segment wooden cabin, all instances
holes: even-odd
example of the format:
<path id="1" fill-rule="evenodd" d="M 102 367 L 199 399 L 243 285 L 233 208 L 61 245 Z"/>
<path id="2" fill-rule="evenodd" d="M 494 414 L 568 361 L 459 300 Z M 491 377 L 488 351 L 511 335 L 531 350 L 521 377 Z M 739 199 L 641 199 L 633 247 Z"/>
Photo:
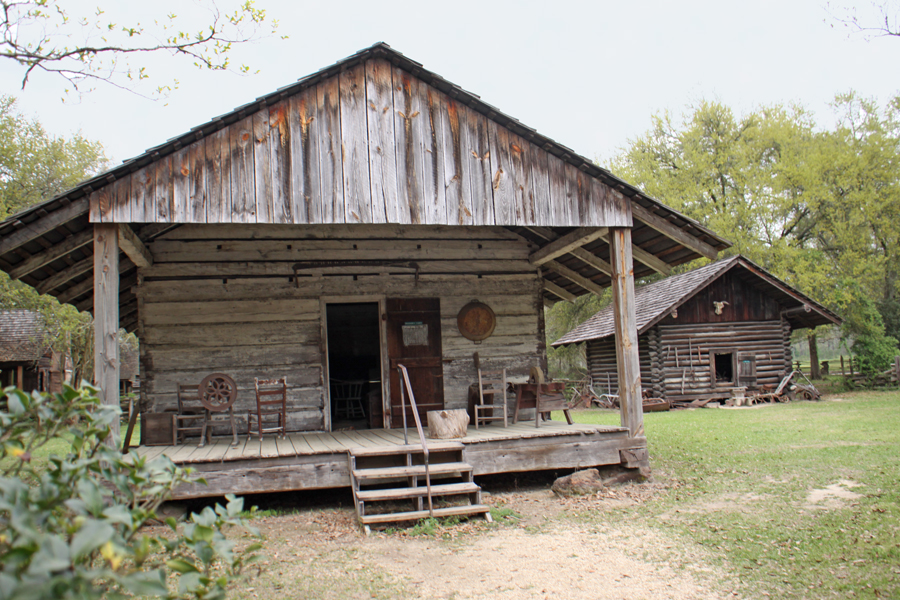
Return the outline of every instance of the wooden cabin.
<path id="1" fill-rule="evenodd" d="M 634 294 L 642 388 L 652 395 L 672 402 L 730 398 L 734 387 L 746 387 L 750 393 L 766 386 L 776 386 L 792 369 L 790 337 L 792 330 L 841 323 L 841 318 L 745 258 L 736 256 L 638 288 Z M 619 387 L 616 364 L 612 309 L 610 305 L 554 342 L 553 347 L 585 342 L 588 370 L 596 389 L 614 393 Z"/>
<path id="2" fill-rule="evenodd" d="M 15 386 L 26 391 L 60 392 L 65 376 L 65 355 L 52 349 L 47 341 L 43 318 L 39 313 L 26 309 L 0 310 L 0 389 L 10 386 Z"/>
<path id="3" fill-rule="evenodd" d="M 463 441 L 477 445 L 475 474 L 620 463 L 622 450 L 646 465 L 637 358 L 634 345 L 633 277 L 670 272 L 672 267 L 703 256 L 713 258 L 729 244 L 705 228 L 383 44 L 378 44 L 213 120 L 0 224 L 0 267 L 12 276 L 95 315 L 97 380 L 108 403 L 116 403 L 119 362 L 115 337 L 120 326 L 140 337 L 140 406 L 147 440 L 161 415 L 175 407 L 178 383 L 196 383 L 212 372 L 228 373 L 238 383 L 237 428 L 245 432 L 248 411 L 255 405 L 254 378 L 287 377 L 288 442 L 242 441 L 241 448 L 176 445 L 155 451 L 202 469 L 211 486 L 182 492 L 186 495 L 212 495 L 226 491 L 268 491 L 349 485 L 345 451 L 358 444 L 396 443 L 400 412 L 399 364 L 408 366 L 420 411 L 467 408 L 470 387 L 477 379 L 475 363 L 506 368 L 511 381 L 524 381 L 532 367 L 546 368 L 543 306 L 613 287 L 622 342 L 617 358 L 627 382 L 620 428 L 487 427 Z M 488 335 L 462 332 L 461 311 L 475 302 L 494 313 Z M 339 381 L 363 382 L 363 410 L 344 411 L 335 395 Z"/>

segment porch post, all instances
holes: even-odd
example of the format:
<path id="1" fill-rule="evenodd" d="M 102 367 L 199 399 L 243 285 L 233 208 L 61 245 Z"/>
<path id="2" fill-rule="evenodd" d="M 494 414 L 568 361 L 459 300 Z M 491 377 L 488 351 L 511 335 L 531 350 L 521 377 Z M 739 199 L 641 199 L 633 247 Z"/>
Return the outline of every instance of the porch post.
<path id="1" fill-rule="evenodd" d="M 622 426 L 628 428 L 631 437 L 644 436 L 639 354 L 634 297 L 634 280 L 632 256 L 631 228 L 611 228 L 610 233 L 610 262 L 612 269 L 612 286 L 616 347 L 616 353 L 621 420 Z"/>
<path id="2" fill-rule="evenodd" d="M 100 397 L 103 404 L 115 406 L 119 404 L 119 355 L 118 340 L 119 318 L 119 265 L 118 224 L 96 223 L 94 227 L 94 345 L 94 383 L 101 389 Z M 118 438 L 119 432 L 119 423 L 117 419 L 113 426 L 114 435 Z"/>

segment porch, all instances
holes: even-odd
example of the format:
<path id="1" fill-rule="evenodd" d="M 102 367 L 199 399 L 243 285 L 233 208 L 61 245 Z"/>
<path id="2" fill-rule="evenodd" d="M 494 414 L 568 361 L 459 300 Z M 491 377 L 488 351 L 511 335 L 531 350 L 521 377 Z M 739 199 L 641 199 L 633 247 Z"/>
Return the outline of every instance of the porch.
<path id="1" fill-rule="evenodd" d="M 231 435 L 217 438 L 203 448 L 198 448 L 196 440 L 173 446 L 142 446 L 133 450 L 148 460 L 165 454 L 179 465 L 193 468 L 207 481 L 207 485 L 195 484 L 177 489 L 173 497 L 180 499 L 236 494 L 351 487 L 347 452 L 354 448 L 386 448 L 402 446 L 405 442 L 401 429 L 373 429 L 326 432 L 295 432 L 282 439 L 268 436 L 262 440 L 240 436 L 238 446 L 231 446 Z M 473 466 L 475 476 L 492 474 L 541 470 L 584 468 L 616 464 L 635 466 L 646 463 L 646 437 L 629 437 L 628 428 L 577 424 L 571 425 L 558 421 L 546 421 L 537 429 L 532 421 L 525 421 L 505 427 L 493 425 L 476 429 L 470 426 L 464 438 L 456 440 L 464 443 L 466 461 Z"/>

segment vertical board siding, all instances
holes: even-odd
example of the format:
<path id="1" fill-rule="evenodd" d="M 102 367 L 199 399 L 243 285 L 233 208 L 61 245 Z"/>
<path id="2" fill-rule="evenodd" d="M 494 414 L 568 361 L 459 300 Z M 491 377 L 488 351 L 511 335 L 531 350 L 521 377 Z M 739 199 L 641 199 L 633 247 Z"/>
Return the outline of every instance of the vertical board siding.
<path id="1" fill-rule="evenodd" d="M 268 176 L 272 183 L 271 187 L 273 196 L 271 205 L 273 213 L 270 222 L 275 223 L 293 223 L 292 211 L 291 144 L 292 133 L 290 127 L 290 102 L 282 101 L 268 108 L 268 129 L 269 171 Z"/>
<path id="2" fill-rule="evenodd" d="M 264 223 L 274 223 L 274 200 L 273 181 L 270 175 L 271 170 L 270 163 L 271 158 L 269 144 L 268 110 L 261 110 L 252 116 L 253 151 L 255 168 L 254 173 L 255 193 L 257 216 L 257 222 Z"/>
<path id="3" fill-rule="evenodd" d="M 208 175 L 206 165 L 206 146 L 202 141 L 188 147 L 189 164 L 190 172 L 189 178 L 187 219 L 193 223 L 207 223 L 207 191 L 210 187 L 207 181 Z"/>
<path id="4" fill-rule="evenodd" d="M 534 187 L 532 179 L 532 145 L 517 135 L 509 133 L 510 156 L 512 169 L 512 181 L 515 206 L 515 224 L 526 226 L 536 224 Z"/>
<path id="5" fill-rule="evenodd" d="M 229 222 L 232 208 L 231 197 L 231 173 L 230 160 L 231 156 L 228 150 L 229 131 L 226 127 L 217 131 L 205 139 L 206 152 L 207 194 L 207 222 L 214 223 L 222 223 Z"/>
<path id="6" fill-rule="evenodd" d="M 395 119 L 396 160 L 398 189 L 401 203 L 399 218 L 400 223 L 420 224 L 424 222 L 423 189 L 425 184 L 424 177 L 424 157 L 425 119 L 419 89 L 420 81 L 395 66 L 393 73 Z"/>
<path id="7" fill-rule="evenodd" d="M 316 144 L 318 123 L 316 122 L 317 106 L 317 92 L 315 86 L 289 99 L 291 106 L 289 121 L 291 136 L 290 168 L 291 172 L 292 192 L 291 196 L 293 222 L 299 224 L 321 222 L 320 183 L 320 174 L 318 148 Z"/>
<path id="8" fill-rule="evenodd" d="M 509 132 L 494 121 L 488 121 L 490 166 L 491 172 L 491 185 L 493 194 L 494 218 L 493 223 L 499 225 L 513 225 L 517 223 L 513 167 L 511 163 L 510 152 Z"/>
<path id="9" fill-rule="evenodd" d="M 320 178 L 320 193 L 321 213 L 320 218 L 322 223 L 345 223 L 343 192 L 343 158 L 341 145 L 340 96 L 339 79 L 333 78 L 321 82 L 317 87 L 317 125 L 316 132 L 319 156 Z"/>
<path id="10" fill-rule="evenodd" d="M 495 224 L 492 182 L 491 159 L 488 120 L 482 115 L 472 110 L 466 109 L 466 116 L 467 137 L 471 156 L 470 160 L 471 184 L 471 194 L 474 211 L 474 223 L 490 225 Z"/>
<path id="11" fill-rule="evenodd" d="M 395 114 L 393 100 L 392 66 L 385 60 L 371 60 L 366 64 L 366 74 L 367 136 L 372 209 L 372 222 L 377 223 L 393 222 L 398 224 L 400 208 L 397 185 L 397 174 L 394 124 Z"/>
<path id="12" fill-rule="evenodd" d="M 420 102 L 426 112 L 424 122 L 425 128 L 424 143 L 423 180 L 424 184 L 423 197 L 425 208 L 425 223 L 448 223 L 445 190 L 443 147 L 443 136 L 445 103 L 441 101 L 444 95 L 424 84 L 419 84 Z"/>
<path id="13" fill-rule="evenodd" d="M 252 118 L 248 117 L 229 126 L 230 144 L 230 177 L 232 208 L 229 222 L 236 223 L 256 223 L 256 208 L 255 203 L 256 191 L 255 187 L 252 124 Z"/>
<path id="14" fill-rule="evenodd" d="M 191 162 L 189 148 L 184 148 L 175 152 L 171 156 L 172 195 L 171 199 L 172 217 L 175 222 L 190 222 L 189 199 L 191 184 Z"/>
<path id="15" fill-rule="evenodd" d="M 552 222 L 553 209 L 551 195 L 550 162 L 550 155 L 531 144 L 531 165 L 534 194 L 534 208 L 535 212 L 534 223 L 539 226 L 550 226 Z"/>
<path id="16" fill-rule="evenodd" d="M 366 101 L 366 77 L 364 64 L 358 64 L 340 74 L 340 121 L 341 125 L 344 210 L 346 222 L 355 223 L 373 223 L 369 167 L 368 131 Z"/>
<path id="17" fill-rule="evenodd" d="M 444 182 L 448 224 L 469 225 L 474 223 L 472 200 L 472 191 L 469 183 L 471 179 L 471 154 L 469 150 L 466 122 L 466 107 L 448 98 L 445 104 L 443 135 Z"/>
<path id="18" fill-rule="evenodd" d="M 130 180 L 123 196 L 104 188 L 91 193 L 91 222 L 256 223 L 368 223 L 531 226 L 631 226 L 629 199 L 471 108 L 383 59 L 366 60 L 270 105 L 261 102 L 246 109 L 248 115 L 123 177 Z"/>

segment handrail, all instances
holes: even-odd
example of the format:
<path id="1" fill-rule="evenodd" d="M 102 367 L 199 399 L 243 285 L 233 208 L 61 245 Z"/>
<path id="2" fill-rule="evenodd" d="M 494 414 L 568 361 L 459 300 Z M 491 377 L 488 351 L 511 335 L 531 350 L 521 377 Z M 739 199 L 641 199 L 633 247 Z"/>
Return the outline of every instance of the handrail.
<path id="1" fill-rule="evenodd" d="M 407 369 L 404 365 L 400 364 L 398 370 L 403 380 L 400 386 L 401 406 L 401 410 L 403 418 L 404 442 L 408 445 L 407 425 L 404 386 L 409 396 L 410 402 L 415 423 L 423 452 L 429 513 L 431 517 L 434 517 L 429 462 L 429 452 L 418 412 Z"/>

